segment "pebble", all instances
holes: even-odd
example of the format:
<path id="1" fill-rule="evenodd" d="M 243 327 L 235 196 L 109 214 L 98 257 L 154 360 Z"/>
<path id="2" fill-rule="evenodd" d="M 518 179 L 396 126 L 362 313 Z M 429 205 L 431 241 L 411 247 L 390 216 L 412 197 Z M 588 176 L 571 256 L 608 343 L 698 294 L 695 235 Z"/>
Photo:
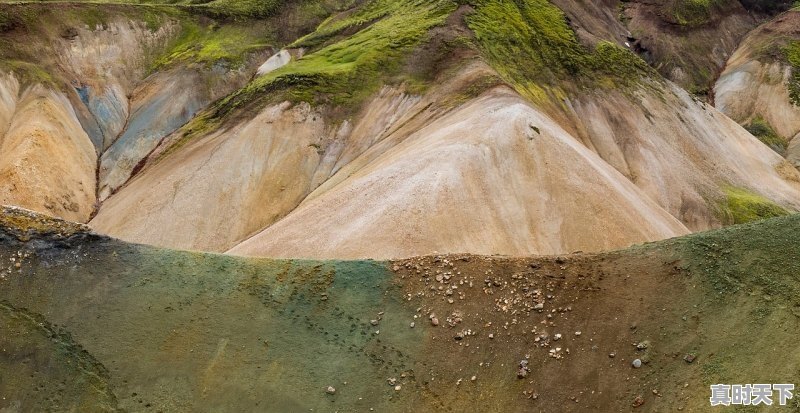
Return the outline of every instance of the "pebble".
<path id="1" fill-rule="evenodd" d="M 395 391 L 400 391 L 402 387 L 400 386 L 402 385 L 396 385 L 394 388 Z"/>
<path id="2" fill-rule="evenodd" d="M 488 335 L 489 339 L 493 339 L 494 338 L 494 334 L 492 333 L 491 333 Z"/>
<path id="3" fill-rule="evenodd" d="M 634 361 L 633 359 L 632 366 L 635 368 L 640 368 L 642 365 L 642 361 L 639 359 L 635 359 Z"/>
<path id="4" fill-rule="evenodd" d="M 432 325 L 434 326 L 438 326 L 439 325 L 439 321 L 438 318 L 434 317 L 433 316 L 430 320 Z"/>
<path id="5" fill-rule="evenodd" d="M 696 358 L 697 357 L 692 354 L 687 354 L 684 358 L 684 360 L 688 363 L 692 363 Z"/>
<path id="6" fill-rule="evenodd" d="M 377 326 L 379 323 L 379 321 L 375 319 L 371 320 L 370 319 L 370 324 L 373 326 Z"/>
<path id="7" fill-rule="evenodd" d="M 632 406 L 635 408 L 642 406 L 645 402 L 644 403 L 644 398 L 640 395 L 633 400 Z"/>
<path id="8" fill-rule="evenodd" d="M 580 336 L 582 334 L 581 331 L 576 331 L 575 334 L 575 336 Z"/>
<path id="9" fill-rule="evenodd" d="M 528 366 L 528 360 L 524 359 L 520 361 L 519 366 L 518 374 L 517 375 L 519 379 L 525 378 L 528 374 L 530 370 Z"/>
<path id="10" fill-rule="evenodd" d="M 476 381 L 477 377 L 473 375 L 471 378 L 471 381 Z"/>
<path id="11" fill-rule="evenodd" d="M 336 390 L 333 386 L 328 386 L 326 390 L 326 393 L 331 395 L 335 394 Z"/>
<path id="12" fill-rule="evenodd" d="M 414 328 L 415 326 L 415 322 L 411 322 L 410 324 L 410 328 Z"/>

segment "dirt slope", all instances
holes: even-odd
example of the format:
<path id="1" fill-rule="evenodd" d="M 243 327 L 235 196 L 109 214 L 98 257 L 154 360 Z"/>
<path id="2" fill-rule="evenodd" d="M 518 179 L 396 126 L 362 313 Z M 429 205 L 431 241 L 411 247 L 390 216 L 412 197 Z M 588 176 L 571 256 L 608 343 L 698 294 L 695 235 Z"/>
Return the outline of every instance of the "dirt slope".
<path id="1" fill-rule="evenodd" d="M 799 370 L 794 333 L 798 327 L 797 277 L 799 218 L 795 216 L 724 229 L 606 254 L 532 258 L 492 258 L 466 255 L 436 256 L 388 262 L 360 261 L 279 261 L 171 251 L 132 245 L 83 232 L 82 228 L 7 209 L 0 216 L 0 258 L 7 266 L 0 280 L 0 321 L 4 330 L 0 355 L 1 408 L 24 410 L 54 408 L 87 411 L 367 411 L 460 411 L 478 408 L 482 411 L 706 411 L 710 384 L 720 382 L 792 382 Z M 527 360 L 528 375 L 518 379 L 520 360 Z M 785 357 L 767 357 L 753 348 L 766 348 Z M 645 361 L 639 370 L 630 365 L 635 357 Z M 632 403 L 640 395 L 645 404 L 634 410 Z M 7 375 L 22 368 L 32 373 Z"/>

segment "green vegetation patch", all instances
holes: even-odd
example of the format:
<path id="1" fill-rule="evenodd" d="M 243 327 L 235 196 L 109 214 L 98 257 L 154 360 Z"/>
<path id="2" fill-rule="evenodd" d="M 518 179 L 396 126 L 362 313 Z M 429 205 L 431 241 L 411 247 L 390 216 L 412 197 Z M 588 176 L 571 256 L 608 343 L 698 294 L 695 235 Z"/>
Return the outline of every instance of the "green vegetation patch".
<path id="1" fill-rule="evenodd" d="M 800 107 L 800 41 L 793 41 L 786 46 L 784 50 L 787 60 L 791 66 L 792 72 L 788 85 L 790 96 L 790 102 L 795 105 Z"/>
<path id="2" fill-rule="evenodd" d="M 320 26 L 321 34 L 313 34 L 300 39 L 292 47 L 303 47 L 319 36 L 326 36 L 377 18 L 385 16 L 367 27 L 344 39 L 305 56 L 295 62 L 258 79 L 230 98 L 227 103 L 235 105 L 243 100 L 249 100 L 253 95 L 292 86 L 289 96 L 292 100 L 313 103 L 330 103 L 334 105 L 347 105 L 359 102 L 373 93 L 388 76 L 396 74 L 401 65 L 403 58 L 425 35 L 431 27 L 441 24 L 456 5 L 447 1 L 417 0 L 413 1 L 378 0 L 346 20 Z"/>
<path id="3" fill-rule="evenodd" d="M 10 72 L 14 74 L 17 79 L 23 84 L 40 84 L 52 86 L 57 86 L 58 82 L 54 79 L 52 75 L 39 65 L 19 60 L 0 60 L 0 71 Z"/>
<path id="4" fill-rule="evenodd" d="M 686 26 L 696 26 L 710 21 L 712 8 L 714 4 L 713 0 L 678 0 L 673 4 L 672 14 L 678 24 Z"/>
<path id="5" fill-rule="evenodd" d="M 474 2 L 475 12 L 467 16 L 468 27 L 474 32 L 479 48 L 492 66 L 523 95 L 537 102 L 543 102 L 549 97 L 559 99 L 564 96 L 564 89 L 573 83 L 578 87 L 626 87 L 653 73 L 651 68 L 635 54 L 609 42 L 601 42 L 591 51 L 579 43 L 575 33 L 569 26 L 563 12 L 546 0 L 482 0 Z"/>
<path id="6" fill-rule="evenodd" d="M 785 139 L 780 136 L 771 126 L 766 120 L 759 116 L 758 116 L 745 126 L 745 129 L 775 151 L 781 154 L 784 154 L 788 145 Z"/>
<path id="7" fill-rule="evenodd" d="M 214 23 L 203 25 L 193 21 L 184 22 L 181 36 L 173 42 L 166 53 L 155 60 L 152 67 L 153 71 L 179 63 L 197 63 L 209 66 L 218 63 L 222 63 L 232 67 L 240 67 L 250 53 L 267 48 L 271 43 L 263 26 L 248 27 L 239 25 L 227 25 L 220 27 Z"/>
<path id="8" fill-rule="evenodd" d="M 723 229 L 691 235 L 676 240 L 688 265 L 688 269 L 706 277 L 716 294 L 722 298 L 738 291 L 745 291 L 764 294 L 759 299 L 761 304 L 767 301 L 786 300 L 790 308 L 800 308 L 800 261 L 797 247 L 800 243 L 800 215 L 796 214 L 747 224 L 727 227 Z M 757 304 L 752 310 L 757 313 L 762 312 Z M 769 306 L 774 308 L 774 303 Z"/>
<path id="9" fill-rule="evenodd" d="M 719 207 L 720 217 L 724 223 L 731 224 L 742 224 L 769 218 L 784 216 L 790 214 L 787 210 L 760 195 L 741 188 L 729 187 L 724 189 L 726 197 Z"/>
<path id="10" fill-rule="evenodd" d="M 288 47 L 310 47 L 322 45 L 326 40 L 337 38 L 332 42 L 279 69 L 258 78 L 243 88 L 218 103 L 212 110 L 197 117 L 184 129 L 184 136 L 165 155 L 180 147 L 193 136 L 203 133 L 220 124 L 225 116 L 235 109 L 242 108 L 264 99 L 272 101 L 289 100 L 295 103 L 328 104 L 347 115 L 358 109 L 363 101 L 376 92 L 381 85 L 400 72 L 406 55 L 423 40 L 429 29 L 442 23 L 456 6 L 453 2 L 438 0 L 416 0 L 412 1 L 376 0 L 342 18 L 330 19 L 319 26 L 316 31 L 298 40 Z M 336 35 L 355 28 L 355 33 L 340 38 Z"/>

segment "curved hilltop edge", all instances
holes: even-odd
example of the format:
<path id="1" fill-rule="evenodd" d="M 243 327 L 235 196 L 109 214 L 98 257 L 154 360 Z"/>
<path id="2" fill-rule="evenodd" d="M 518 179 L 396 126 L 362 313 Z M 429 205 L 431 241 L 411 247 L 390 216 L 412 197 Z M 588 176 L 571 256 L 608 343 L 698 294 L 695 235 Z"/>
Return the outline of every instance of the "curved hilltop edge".
<path id="1" fill-rule="evenodd" d="M 84 411 L 213 410 L 264 411 L 337 410 L 416 411 L 481 408 L 500 411 L 628 411 L 639 397 L 644 403 L 637 411 L 701 411 L 707 406 L 709 383 L 790 382 L 796 375 L 799 358 L 795 334 L 799 325 L 800 214 L 600 254 L 518 258 L 442 255 L 391 261 L 317 261 L 253 259 L 159 249 L 98 237 L 64 246 L 29 230 L 81 234 L 85 227 L 5 208 L 0 227 L 0 262 L 11 264 L 0 277 L 0 322 L 4 330 L 18 333 L 0 335 L 1 408 L 28 410 L 52 405 Z M 9 234 L 16 231 L 33 234 L 27 242 Z M 765 357 L 755 349 L 769 349 L 782 357 Z M 521 360 L 527 360 L 526 377 L 518 378 Z M 30 392 L 29 383 L 54 391 Z M 645 363 L 639 370 L 630 366 L 636 357 Z M 32 375 L 7 374 L 22 367 Z"/>
<path id="2" fill-rule="evenodd" d="M 748 35 L 728 61 L 725 69 L 715 86 L 715 104 L 718 109 L 747 128 L 753 134 L 786 158 L 795 166 L 800 166 L 800 81 L 800 33 L 796 30 L 800 22 L 800 10 L 791 10 L 762 25 Z"/>

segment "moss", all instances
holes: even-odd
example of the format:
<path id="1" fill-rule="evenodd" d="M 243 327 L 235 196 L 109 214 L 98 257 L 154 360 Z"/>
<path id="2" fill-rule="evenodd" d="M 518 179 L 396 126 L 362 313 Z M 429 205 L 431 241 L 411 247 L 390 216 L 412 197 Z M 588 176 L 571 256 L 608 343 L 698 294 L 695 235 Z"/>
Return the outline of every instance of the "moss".
<path id="1" fill-rule="evenodd" d="M 238 25 L 227 25 L 220 27 L 214 23 L 200 24 L 194 21 L 184 21 L 182 27 L 182 33 L 170 46 L 165 53 L 155 60 L 152 66 L 153 71 L 179 63 L 197 63 L 209 66 L 221 62 L 231 67 L 240 67 L 250 53 L 267 48 L 270 44 L 265 28 L 255 28 Z"/>
<path id="2" fill-rule="evenodd" d="M 54 77 L 39 65 L 19 60 L 2 60 L 0 63 L 0 71 L 6 71 L 14 73 L 15 77 L 24 85 L 35 84 L 40 84 L 52 86 L 56 86 L 59 84 Z"/>
<path id="3" fill-rule="evenodd" d="M 790 93 L 790 102 L 796 106 L 800 106 L 800 41 L 793 41 L 786 46 L 784 50 L 786 58 L 791 67 L 792 72 L 791 77 L 787 86 Z"/>
<path id="4" fill-rule="evenodd" d="M 8 10 L 0 10 L 0 33 L 9 30 L 13 28 L 15 24 L 14 18 Z"/>
<path id="5" fill-rule="evenodd" d="M 784 216 L 790 212 L 760 195 L 741 188 L 729 187 L 724 189 L 725 197 L 724 201 L 719 207 L 720 218 L 724 223 L 731 224 L 740 224 L 747 223 L 763 219 Z"/>
<path id="6" fill-rule="evenodd" d="M 679 24 L 687 26 L 693 26 L 702 24 L 708 22 L 711 17 L 711 9 L 713 5 L 712 0 L 677 0 L 673 5 L 672 11 L 675 21 Z"/>
<path id="7" fill-rule="evenodd" d="M 599 42 L 592 51 L 581 45 L 562 11 L 546 0 L 506 0 L 492 1 L 484 0 L 474 2 L 475 12 L 467 17 L 468 26 L 474 32 L 478 46 L 485 57 L 507 82 L 514 86 L 523 95 L 539 103 L 553 97 L 559 100 L 565 96 L 564 90 L 573 87 L 625 87 L 635 84 L 639 79 L 652 73 L 652 69 L 636 55 L 610 42 Z"/>
<path id="8" fill-rule="evenodd" d="M 55 218 L 50 217 L 23 209 L 9 206 L 3 206 L 0 210 L 0 229 L 15 236 L 19 239 L 25 241 L 29 240 L 33 235 L 52 234 L 59 234 L 62 236 L 69 236 L 78 233 L 84 233 L 89 231 L 89 228 L 84 225 L 70 222 Z"/>
<path id="9" fill-rule="evenodd" d="M 442 103 L 444 107 L 456 107 L 477 97 L 489 90 L 505 83 L 502 78 L 494 75 L 484 75 L 467 85 L 466 85 L 460 90 L 448 97 L 448 99 Z"/>
<path id="10" fill-rule="evenodd" d="M 288 99 L 294 102 L 306 102 L 316 104 L 328 104 L 341 108 L 346 112 L 352 112 L 385 81 L 398 73 L 404 57 L 424 36 L 431 27 L 441 24 L 455 7 L 452 2 L 432 0 L 400 1 L 393 0 L 377 0 L 345 19 L 323 23 L 317 31 L 295 42 L 291 47 L 301 47 L 319 43 L 321 38 L 330 38 L 351 27 L 361 27 L 362 22 L 369 21 L 373 22 L 353 34 L 309 54 L 279 69 L 257 79 L 219 104 L 211 117 L 220 117 L 232 110 L 268 95 L 277 100 Z"/>
<path id="11" fill-rule="evenodd" d="M 785 139 L 780 136 L 771 126 L 768 122 L 758 115 L 749 124 L 745 126 L 745 129 L 764 143 L 777 152 L 781 154 L 785 154 L 788 145 Z"/>

